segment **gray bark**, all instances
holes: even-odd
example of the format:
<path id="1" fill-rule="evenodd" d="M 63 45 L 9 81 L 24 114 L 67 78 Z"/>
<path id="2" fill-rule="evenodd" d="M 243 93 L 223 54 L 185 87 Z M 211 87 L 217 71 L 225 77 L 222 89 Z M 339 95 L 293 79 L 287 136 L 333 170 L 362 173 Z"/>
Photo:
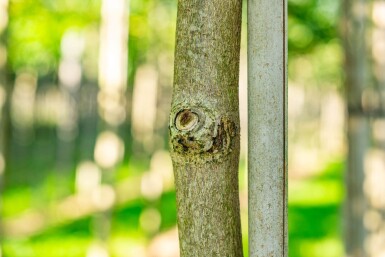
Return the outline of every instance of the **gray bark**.
<path id="1" fill-rule="evenodd" d="M 367 208 L 367 203 L 363 188 L 365 178 L 364 171 L 364 162 L 366 152 L 368 148 L 369 125 L 366 117 L 354 117 L 354 115 L 349 115 L 347 127 L 348 144 L 347 171 L 345 178 L 346 188 L 345 211 L 344 223 L 345 229 L 345 238 L 346 256 L 353 257 L 363 257 L 367 256 L 364 245 L 366 236 L 366 231 L 363 220 L 364 214 Z"/>
<path id="2" fill-rule="evenodd" d="M 179 0 L 178 7 L 173 98 L 170 119 L 170 146 L 174 169 L 177 204 L 177 213 L 181 256 L 226 256 L 239 257 L 243 256 L 241 235 L 238 186 L 239 138 L 240 133 L 239 120 L 238 92 L 239 62 L 242 0 L 211 0 L 207 1 L 193 0 Z"/>
<path id="3" fill-rule="evenodd" d="M 287 77 L 287 0 L 248 0 L 248 7 L 248 122 L 249 126 L 248 137 L 248 144 L 249 228 L 249 257 L 283 257 L 288 256 L 287 217 Z"/>
<path id="4" fill-rule="evenodd" d="M 344 12 L 343 31 L 345 55 L 345 65 L 346 79 L 345 83 L 346 91 L 348 115 L 347 127 L 348 149 L 346 180 L 346 191 L 345 214 L 344 220 L 345 224 L 345 241 L 346 255 L 352 257 L 362 257 L 367 256 L 364 247 L 366 232 L 363 222 L 363 218 L 366 207 L 366 202 L 363 190 L 364 180 L 364 164 L 365 154 L 369 145 L 369 123 L 362 107 L 362 94 L 368 82 L 366 40 L 366 30 L 368 3 L 366 0 L 345 0 L 343 8 Z"/>

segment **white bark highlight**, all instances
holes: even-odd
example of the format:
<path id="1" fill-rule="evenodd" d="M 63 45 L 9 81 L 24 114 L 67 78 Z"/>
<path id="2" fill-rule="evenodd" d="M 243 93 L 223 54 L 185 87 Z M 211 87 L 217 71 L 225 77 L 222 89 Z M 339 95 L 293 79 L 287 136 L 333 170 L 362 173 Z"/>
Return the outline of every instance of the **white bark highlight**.
<path id="1" fill-rule="evenodd" d="M 249 144 L 248 148 L 249 188 L 249 257 L 284 257 L 288 256 L 287 246 L 288 242 L 287 237 L 287 77 L 286 73 L 287 61 L 287 2 L 275 0 L 248 0 L 248 73 L 249 95 L 248 99 L 249 129 L 248 136 Z"/>

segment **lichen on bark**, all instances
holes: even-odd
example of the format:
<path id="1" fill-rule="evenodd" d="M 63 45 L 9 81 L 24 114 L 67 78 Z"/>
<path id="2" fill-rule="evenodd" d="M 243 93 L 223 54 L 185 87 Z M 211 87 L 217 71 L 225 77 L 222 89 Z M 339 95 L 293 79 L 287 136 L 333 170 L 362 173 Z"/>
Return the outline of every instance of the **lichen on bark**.
<path id="1" fill-rule="evenodd" d="M 221 117 L 214 111 L 203 107 L 187 106 L 177 105 L 170 117 L 170 144 L 174 161 L 178 162 L 203 163 L 211 161 L 222 162 L 226 160 L 229 153 L 231 153 L 232 149 L 237 147 L 235 137 L 239 135 L 239 129 L 231 119 L 227 117 Z"/>
<path id="2" fill-rule="evenodd" d="M 224 256 L 239 257 L 243 256 L 240 222 L 238 182 L 239 140 L 240 135 L 238 97 L 239 60 L 242 0 L 178 0 L 178 9 L 173 96 L 169 125 L 170 148 L 174 169 L 181 257 L 212 256 Z"/>

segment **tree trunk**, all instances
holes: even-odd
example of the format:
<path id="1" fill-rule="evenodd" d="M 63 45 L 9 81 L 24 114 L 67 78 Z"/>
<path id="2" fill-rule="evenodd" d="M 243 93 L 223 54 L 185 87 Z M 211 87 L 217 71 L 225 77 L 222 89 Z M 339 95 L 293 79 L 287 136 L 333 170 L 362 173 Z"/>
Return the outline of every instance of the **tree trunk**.
<path id="1" fill-rule="evenodd" d="M 240 130 L 239 119 L 238 94 L 239 62 L 242 0 L 211 0 L 207 1 L 193 0 L 179 0 L 178 5 L 174 83 L 172 105 L 170 120 L 170 145 L 175 177 L 180 247 L 181 257 L 194 256 L 243 256 L 240 221 L 238 185 L 238 171 Z"/>
<path id="2" fill-rule="evenodd" d="M 368 82 L 367 62 L 366 53 L 366 28 L 368 5 L 366 0 L 344 0 L 344 35 L 345 63 L 346 79 L 345 83 L 346 91 L 348 115 L 347 128 L 348 150 L 346 181 L 346 196 L 345 215 L 344 219 L 345 225 L 345 238 L 346 256 L 355 257 L 362 257 L 367 256 L 364 247 L 366 231 L 363 222 L 363 218 L 366 207 L 366 202 L 363 190 L 364 180 L 364 165 L 365 155 L 369 142 L 369 123 L 362 107 L 362 94 Z"/>
<path id="3" fill-rule="evenodd" d="M 111 221 L 111 209 L 116 199 L 113 190 L 113 184 L 115 183 L 116 169 L 122 160 L 124 153 L 124 146 L 122 138 L 119 135 L 119 127 L 124 122 L 126 117 L 125 100 L 125 94 L 127 81 L 128 39 L 128 8 L 129 0 L 102 0 L 101 13 L 100 38 L 99 57 L 99 79 L 98 105 L 99 119 L 99 133 L 95 144 L 94 157 L 102 172 L 102 178 L 98 189 L 101 194 L 107 196 L 110 191 L 111 198 L 109 204 L 106 197 L 99 197 L 100 206 L 104 206 L 94 216 L 94 225 L 95 233 L 101 247 L 107 252 L 107 242 L 110 235 Z"/>
<path id="4" fill-rule="evenodd" d="M 249 145 L 248 149 L 249 187 L 249 256 L 256 257 L 278 256 L 283 257 L 288 256 L 287 221 L 287 73 L 287 1 L 269 0 L 248 0 L 248 96 L 249 128 L 248 137 Z"/>

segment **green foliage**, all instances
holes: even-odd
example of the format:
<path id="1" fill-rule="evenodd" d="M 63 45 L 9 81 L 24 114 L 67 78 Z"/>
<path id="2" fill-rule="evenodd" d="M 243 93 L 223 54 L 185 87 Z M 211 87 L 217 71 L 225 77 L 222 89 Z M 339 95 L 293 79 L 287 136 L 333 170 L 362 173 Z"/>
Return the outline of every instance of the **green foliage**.
<path id="1" fill-rule="evenodd" d="M 289 32 L 288 36 L 289 58 L 289 78 L 294 82 L 304 87 L 342 88 L 343 58 L 343 51 L 339 37 L 339 32 L 338 28 L 340 13 L 339 9 L 340 1 L 326 0 L 291 0 L 288 5 L 289 15 L 288 20 Z"/>
<path id="2" fill-rule="evenodd" d="M 327 43 L 337 37 L 338 33 L 337 25 L 339 21 L 338 11 L 339 5 L 339 1 L 327 0 L 291 0 L 288 5 L 289 19 L 289 33 L 288 37 L 289 41 L 289 54 L 301 54 L 308 53 L 320 44 Z"/>
<path id="3" fill-rule="evenodd" d="M 341 229 L 342 231 L 341 216 L 341 207 L 343 199 L 343 180 L 344 162 L 336 161 L 328 165 L 319 175 L 308 180 L 294 181 L 290 183 L 289 192 L 289 255 L 295 257 L 319 257 L 323 256 L 338 257 L 343 255 L 343 247 Z"/>
<path id="4" fill-rule="evenodd" d="M 99 16 L 100 2 L 96 0 L 75 1 L 61 0 L 56 1 L 52 0 L 14 0 L 10 2 L 9 12 L 8 45 L 10 66 L 15 71 L 22 69 L 26 69 L 35 71 L 41 75 L 45 75 L 51 73 L 55 73 L 60 56 L 60 43 L 63 33 L 70 28 L 83 28 L 99 21 Z"/>
<path id="5" fill-rule="evenodd" d="M 60 44 L 62 36 L 68 29 L 85 30 L 90 27 L 97 28 L 100 22 L 100 0 L 11 0 L 9 14 L 10 18 L 7 39 L 9 67 L 13 73 L 26 69 L 34 71 L 39 76 L 55 76 L 60 58 Z M 290 183 L 289 201 L 290 257 L 342 256 L 340 209 L 343 196 L 342 175 L 343 163 L 338 160 L 314 178 Z M 289 78 L 308 86 L 341 85 L 342 50 L 338 37 L 339 1 L 329 0 L 290 0 L 289 5 Z M 74 168 L 68 174 L 68 179 L 57 178 L 55 158 L 55 131 L 44 131 L 43 135 L 37 135 L 34 142 L 26 146 L 12 145 L 8 167 L 5 177 L 5 189 L 2 198 L 2 214 L 4 218 L 13 218 L 30 208 L 44 208 L 62 188 L 70 188 L 73 192 Z M 149 63 L 162 68 L 161 58 L 168 58 L 171 63 L 175 36 L 176 0 L 132 0 L 130 4 L 129 31 L 129 86 L 133 85 L 136 70 L 138 66 Z M 46 229 L 34 237 L 20 239 L 6 238 L 3 243 L 4 256 L 13 257 L 70 257 L 84 256 L 93 239 L 92 215 L 69 223 Z M 154 235 L 143 230 L 140 225 L 140 214 L 149 206 L 159 211 L 161 218 L 160 231 L 165 231 L 175 226 L 176 219 L 175 192 L 166 192 L 158 200 L 151 202 L 141 198 L 114 209 L 111 217 L 112 223 L 110 246 L 114 256 L 126 256 L 130 249 L 148 244 Z M 117 181 L 136 176 L 149 168 L 149 160 L 130 160 L 130 170 L 127 163 L 120 167 L 116 175 Z M 240 187 L 245 188 L 246 174 L 240 173 Z M 247 238 L 244 234 L 244 247 L 247 247 Z M 130 146 L 126 146 L 126 152 L 133 151 Z M 242 159 L 241 164 L 243 170 L 246 163 Z M 80 159 L 78 155 L 74 160 Z"/>
<path id="6" fill-rule="evenodd" d="M 327 256 L 333 257 L 341 256 L 342 250 L 340 213 L 343 196 L 343 174 L 344 166 L 342 162 L 337 161 L 327 166 L 325 170 L 309 180 L 290 182 L 289 195 L 289 216 L 290 256 L 297 257 L 307 257 L 322 256 L 328 252 Z M 39 234 L 29 238 L 21 239 L 7 238 L 4 242 L 4 256 L 19 257 L 30 257 L 85 256 L 88 247 L 92 242 L 93 237 L 92 224 L 92 215 L 69 223 L 46 229 Z M 156 201 L 152 202 L 139 198 L 113 210 L 111 218 L 112 223 L 110 246 L 112 252 L 118 253 L 124 250 L 127 246 L 136 247 L 147 244 L 154 234 L 144 231 L 140 224 L 140 215 L 149 206 L 158 210 L 161 216 L 160 232 L 165 231 L 175 226 L 176 218 L 175 192 L 166 192 Z M 14 201 L 20 206 L 26 206 L 31 197 L 29 189 L 25 188 L 21 190 L 8 191 L 3 198 L 5 203 Z M 15 215 L 21 212 L 20 207 L 19 210 L 14 209 L 9 215 Z M 247 235 L 244 235 L 244 242 L 247 242 Z M 124 244 L 118 243 L 123 241 Z M 122 255 L 116 254 L 117 257 Z"/>

